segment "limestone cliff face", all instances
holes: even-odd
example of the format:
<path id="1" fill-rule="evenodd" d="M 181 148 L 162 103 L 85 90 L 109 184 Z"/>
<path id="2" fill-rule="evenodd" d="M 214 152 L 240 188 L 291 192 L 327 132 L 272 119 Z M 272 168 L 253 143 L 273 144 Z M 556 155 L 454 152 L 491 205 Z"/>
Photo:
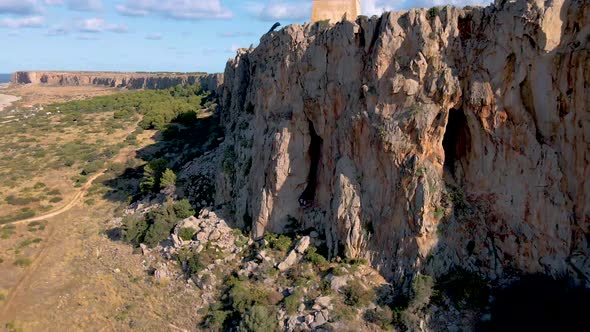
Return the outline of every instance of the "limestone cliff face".
<path id="1" fill-rule="evenodd" d="M 590 275 L 589 249 L 590 231 L 590 24 L 590 2 L 581 0 L 503 1 L 485 8 L 444 8 L 391 13 L 325 27 L 319 24 L 293 25 L 263 36 L 257 49 L 243 50 L 227 66 L 222 97 L 222 120 L 226 129 L 221 175 L 217 178 L 217 201 L 242 224 L 252 223 L 253 236 L 260 236 L 266 231 L 281 232 L 314 228 L 325 234 L 332 255 L 368 258 L 388 279 L 399 281 L 414 271 L 424 270 L 438 274 L 458 265 L 496 279 L 517 272 L 567 273 L 585 281 Z"/>
<path id="2" fill-rule="evenodd" d="M 216 91 L 219 86 L 223 83 L 223 74 L 206 74 L 202 73 L 188 74 L 162 73 L 129 73 L 107 72 L 44 72 L 28 71 L 26 72 L 15 72 L 12 76 L 12 82 L 18 84 L 42 84 L 66 86 L 93 85 L 97 85 L 120 88 L 137 89 L 163 89 L 175 86 L 180 84 L 183 85 L 199 83 L 207 90 Z"/>

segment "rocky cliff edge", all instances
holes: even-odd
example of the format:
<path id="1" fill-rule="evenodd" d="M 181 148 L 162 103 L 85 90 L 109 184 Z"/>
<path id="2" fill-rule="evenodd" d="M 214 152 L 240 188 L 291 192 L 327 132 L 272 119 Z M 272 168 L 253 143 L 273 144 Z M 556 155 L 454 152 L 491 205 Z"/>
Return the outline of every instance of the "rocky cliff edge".
<path id="1" fill-rule="evenodd" d="M 265 35 L 256 49 L 243 50 L 227 66 L 222 94 L 222 120 L 226 132 L 216 184 L 216 201 L 239 225 L 250 227 L 256 238 L 268 231 L 279 232 L 315 229 L 326 239 L 331 257 L 366 258 L 390 280 L 400 281 L 419 270 L 437 275 L 459 266 L 496 280 L 514 273 L 568 274 L 586 283 L 590 275 L 589 247 L 590 233 L 590 85 L 590 2 L 579 0 L 498 1 L 489 7 L 457 9 L 452 6 L 387 13 L 380 17 L 359 17 L 355 23 L 293 25 Z"/>

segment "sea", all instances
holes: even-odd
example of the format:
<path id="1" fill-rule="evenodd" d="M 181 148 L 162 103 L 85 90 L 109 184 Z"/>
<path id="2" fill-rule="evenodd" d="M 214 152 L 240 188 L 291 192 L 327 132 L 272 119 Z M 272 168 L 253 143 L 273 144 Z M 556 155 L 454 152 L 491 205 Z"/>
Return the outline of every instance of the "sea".
<path id="1" fill-rule="evenodd" d="M 11 74 L 0 74 L 0 84 L 5 83 L 9 83 L 11 79 Z"/>

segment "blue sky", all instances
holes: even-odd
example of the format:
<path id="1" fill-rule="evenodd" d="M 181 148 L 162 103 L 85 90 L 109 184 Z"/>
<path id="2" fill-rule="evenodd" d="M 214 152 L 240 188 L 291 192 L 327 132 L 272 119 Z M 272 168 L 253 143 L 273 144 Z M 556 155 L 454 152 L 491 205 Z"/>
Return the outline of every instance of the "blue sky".
<path id="1" fill-rule="evenodd" d="M 223 72 L 227 59 L 233 57 L 237 48 L 257 44 L 260 36 L 266 32 L 274 22 L 279 21 L 284 25 L 305 22 L 310 17 L 312 0 L 68 0 L 0 0 L 0 73 L 22 70 L 168 71 L 194 71 Z M 415 7 L 428 7 L 450 4 L 459 6 L 488 4 L 491 0 L 363 0 L 363 14 L 369 15 L 378 14 L 386 10 L 400 10 Z"/>

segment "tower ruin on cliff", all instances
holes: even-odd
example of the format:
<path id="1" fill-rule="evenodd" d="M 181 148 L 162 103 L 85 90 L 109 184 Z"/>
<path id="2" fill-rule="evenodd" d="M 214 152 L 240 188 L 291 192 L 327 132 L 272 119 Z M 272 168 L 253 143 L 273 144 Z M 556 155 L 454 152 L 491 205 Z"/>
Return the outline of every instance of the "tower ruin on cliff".
<path id="1" fill-rule="evenodd" d="M 341 21 L 345 15 L 348 20 L 353 20 L 361 14 L 361 0 L 314 0 L 311 22 L 323 21 L 328 20 L 332 23 Z"/>

